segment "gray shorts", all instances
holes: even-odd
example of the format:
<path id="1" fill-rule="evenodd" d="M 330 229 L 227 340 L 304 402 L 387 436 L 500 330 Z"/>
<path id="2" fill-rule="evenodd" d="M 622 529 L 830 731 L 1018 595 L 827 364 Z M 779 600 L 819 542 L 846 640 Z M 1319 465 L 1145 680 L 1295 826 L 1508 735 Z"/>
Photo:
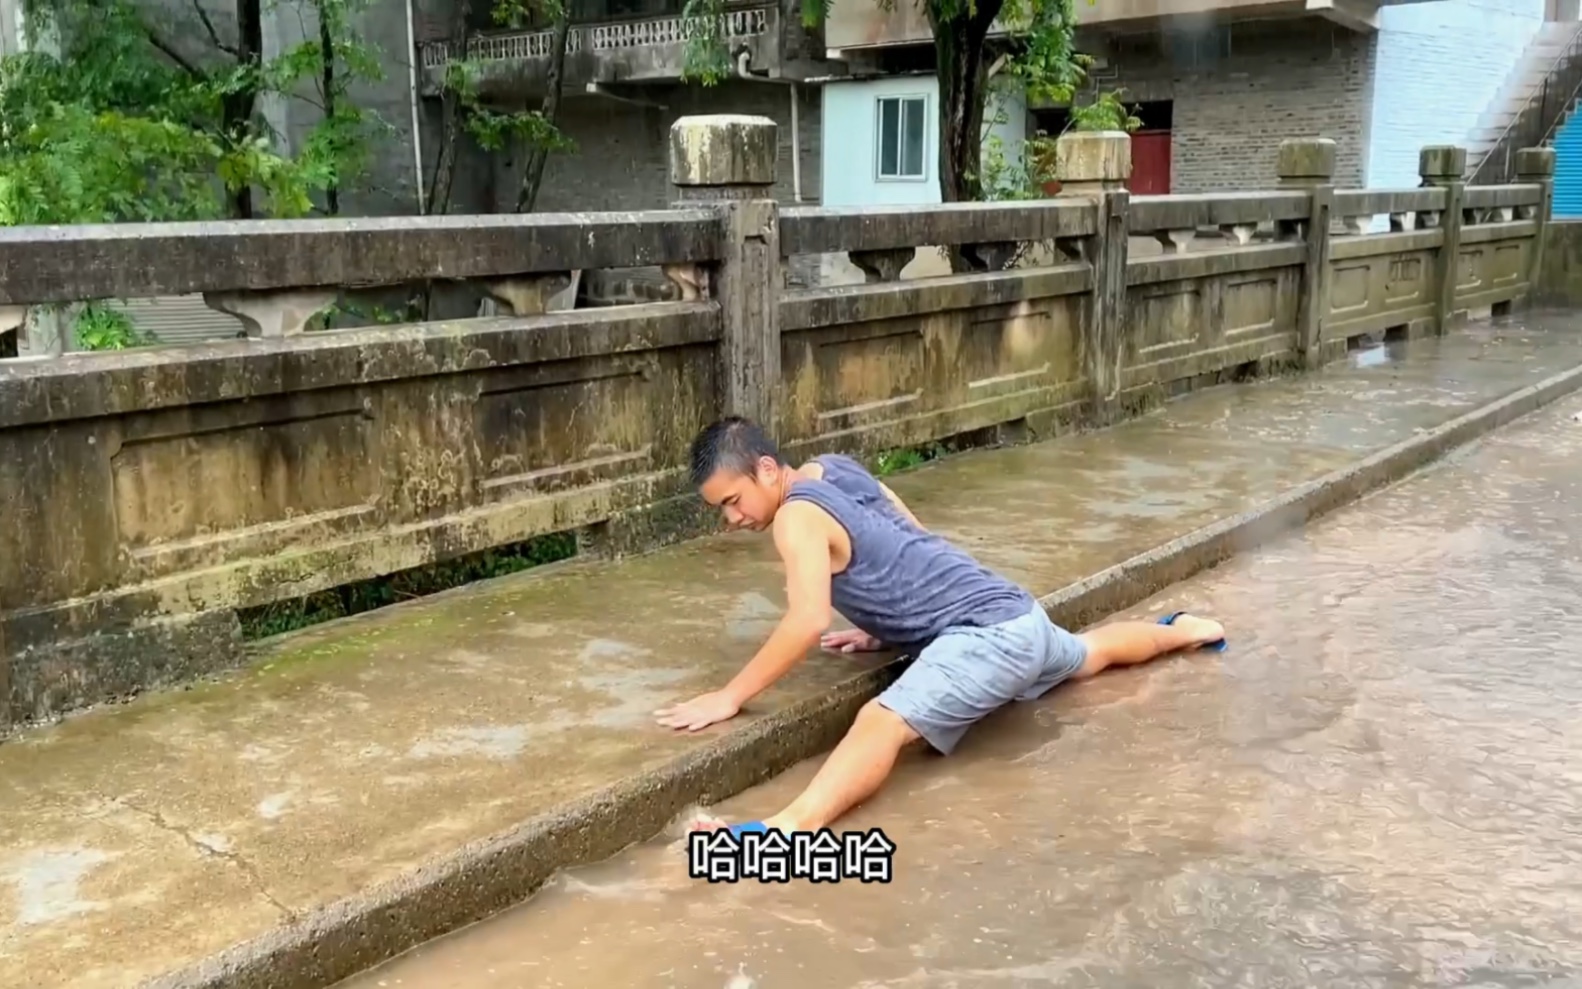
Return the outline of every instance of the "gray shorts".
<path id="1" fill-rule="evenodd" d="M 903 719 L 936 750 L 949 755 L 972 725 L 1014 700 L 1034 700 L 1079 671 L 1087 658 L 1086 644 L 1079 637 L 1053 624 L 1041 607 L 1035 604 L 1031 611 L 1021 617 L 988 627 L 955 626 L 944 632 L 921 651 L 908 669 L 877 699 L 880 704 Z"/>

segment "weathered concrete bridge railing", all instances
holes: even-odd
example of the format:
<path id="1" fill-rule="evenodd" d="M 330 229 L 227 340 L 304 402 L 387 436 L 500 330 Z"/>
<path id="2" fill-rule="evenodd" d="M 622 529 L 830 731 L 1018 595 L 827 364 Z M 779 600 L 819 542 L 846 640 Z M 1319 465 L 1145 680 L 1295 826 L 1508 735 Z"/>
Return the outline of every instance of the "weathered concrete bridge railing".
<path id="1" fill-rule="evenodd" d="M 1551 153 L 1524 151 L 1521 185 L 1464 188 L 1459 148 L 1423 152 L 1424 188 L 1379 193 L 1332 189 L 1333 143 L 1289 142 L 1280 149 L 1281 190 L 1209 196 L 1128 197 L 1129 149 L 1125 135 L 1073 135 L 1061 141 L 1062 196 L 1041 202 L 866 210 L 780 209 L 766 197 L 775 166 L 772 122 L 737 117 L 685 119 L 676 126 L 672 170 L 683 201 L 677 209 L 648 213 L 12 229 L 0 231 L 0 307 L 197 292 L 250 323 L 253 339 L 0 364 L 0 728 L 239 661 L 239 611 L 545 534 L 572 531 L 586 550 L 648 546 L 703 530 L 681 476 L 692 432 L 719 413 L 740 412 L 772 423 L 790 452 L 866 451 L 972 433 L 1016 439 L 1077 419 L 1108 420 L 1160 396 L 1261 366 L 1322 363 L 1360 335 L 1442 332 L 1470 308 L 1504 308 L 1527 297 L 1548 212 Z M 308 316 L 342 289 L 416 280 L 479 282 L 516 315 L 401 326 L 302 332 Z M 673 302 L 545 313 L 545 301 L 576 270 L 659 265 L 675 286 Z M 867 282 L 785 292 L 782 272 L 801 256 L 846 254 Z M 954 249 L 970 270 L 938 277 L 903 278 L 934 248 Z M 1361 232 L 1388 213 L 1390 232 Z"/>

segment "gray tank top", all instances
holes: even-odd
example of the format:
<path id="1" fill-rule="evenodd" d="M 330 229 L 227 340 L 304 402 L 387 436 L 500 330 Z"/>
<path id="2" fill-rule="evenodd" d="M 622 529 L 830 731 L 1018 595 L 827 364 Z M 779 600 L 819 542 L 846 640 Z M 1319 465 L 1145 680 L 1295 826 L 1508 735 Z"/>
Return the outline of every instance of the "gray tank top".
<path id="1" fill-rule="evenodd" d="M 1014 619 L 1027 613 L 1037 603 L 1029 592 L 990 570 L 942 538 L 911 524 L 886 498 L 874 478 L 854 462 L 835 467 L 841 484 L 830 482 L 832 458 L 819 458 L 825 469 L 825 480 L 800 480 L 792 486 L 787 501 L 806 500 L 825 510 L 846 529 L 853 549 L 849 567 L 832 578 L 832 604 L 852 624 L 894 647 L 919 648 L 953 626 L 989 626 Z M 871 503 L 876 497 L 884 506 Z"/>
<path id="2" fill-rule="evenodd" d="M 854 499 L 863 507 L 874 508 L 904 518 L 885 494 L 877 479 L 855 459 L 842 454 L 824 454 L 811 459 L 823 468 L 824 480 Z"/>

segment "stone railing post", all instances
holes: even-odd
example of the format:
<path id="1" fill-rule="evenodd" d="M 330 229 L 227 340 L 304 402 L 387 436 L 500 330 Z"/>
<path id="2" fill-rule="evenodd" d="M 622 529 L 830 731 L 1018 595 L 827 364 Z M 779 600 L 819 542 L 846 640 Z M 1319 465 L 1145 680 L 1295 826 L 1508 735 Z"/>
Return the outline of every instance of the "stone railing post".
<path id="1" fill-rule="evenodd" d="M 1093 289 L 1085 301 L 1080 350 L 1083 371 L 1092 392 L 1095 418 L 1101 422 L 1113 416 L 1119 399 L 1125 348 L 1129 222 L 1129 193 L 1126 186 L 1131 174 L 1130 138 L 1123 132 L 1071 132 L 1056 139 L 1056 177 L 1061 184 L 1059 197 L 1087 197 L 1097 205 L 1096 235 L 1082 241 L 1081 257 L 1093 267 Z"/>
<path id="2" fill-rule="evenodd" d="M 777 125 L 769 117 L 718 115 L 679 118 L 670 130 L 670 173 L 682 206 L 714 205 L 720 215 L 724 236 L 723 255 L 707 271 L 668 269 L 667 276 L 681 287 L 684 298 L 699 298 L 706 292 L 722 309 L 723 333 L 720 351 L 723 413 L 749 417 L 773 435 L 778 432 L 778 395 L 781 389 L 779 302 L 782 282 L 777 204 L 772 196 L 778 147 Z"/>
<path id="3" fill-rule="evenodd" d="M 1556 154 L 1553 148 L 1536 147 L 1518 150 L 1516 157 L 1516 172 L 1518 184 L 1539 184 L 1542 190 L 1539 205 L 1532 207 L 1520 207 L 1515 215 L 1519 219 L 1532 219 L 1536 226 L 1534 243 L 1529 257 L 1527 303 L 1531 304 L 1538 294 L 1538 286 L 1543 275 L 1545 244 L 1552 208 L 1554 175 Z"/>
<path id="4" fill-rule="evenodd" d="M 1333 181 L 1336 159 L 1336 142 L 1331 139 L 1285 139 L 1279 147 L 1277 163 L 1278 186 L 1287 189 L 1306 189 L 1310 195 L 1310 207 L 1306 220 L 1281 224 L 1279 234 L 1282 239 L 1304 241 L 1308 248 L 1302 274 L 1297 311 L 1297 350 L 1304 367 L 1315 370 L 1323 361 L 1323 328 L 1329 304 L 1328 291 L 1330 260 L 1330 238 L 1334 190 Z"/>
<path id="5" fill-rule="evenodd" d="M 0 733 L 7 731 L 11 725 L 11 659 L 6 649 L 6 637 L 3 619 L 0 619 Z"/>
<path id="6" fill-rule="evenodd" d="M 1443 334 L 1466 313 L 1456 309 L 1455 298 L 1460 270 L 1460 235 L 1463 222 L 1464 177 L 1466 158 L 1466 149 L 1455 146 L 1431 146 L 1421 149 L 1419 167 L 1422 187 L 1443 187 L 1446 191 L 1446 205 L 1437 222 L 1444 234 L 1443 244 L 1437 260 L 1437 274 L 1434 326 L 1436 334 Z"/>

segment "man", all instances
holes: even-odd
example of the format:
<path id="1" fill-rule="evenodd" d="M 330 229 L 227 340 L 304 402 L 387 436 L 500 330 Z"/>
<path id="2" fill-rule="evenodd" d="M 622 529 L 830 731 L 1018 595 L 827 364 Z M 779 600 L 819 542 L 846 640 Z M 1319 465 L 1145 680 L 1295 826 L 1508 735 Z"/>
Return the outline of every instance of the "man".
<path id="1" fill-rule="evenodd" d="M 893 492 L 849 458 L 826 456 L 799 470 L 789 466 L 761 428 L 744 418 L 727 418 L 705 428 L 693 442 L 691 478 L 732 529 L 770 530 L 787 571 L 788 611 L 757 655 L 725 687 L 656 713 L 661 725 L 692 732 L 728 719 L 800 661 L 817 644 L 847 652 L 894 648 L 910 652 L 916 659 L 893 685 L 861 709 L 851 728 L 803 793 L 776 816 L 731 827 L 733 831 L 777 829 L 785 833 L 822 830 L 879 789 L 903 748 L 920 740 L 948 755 L 972 725 L 1012 700 L 1034 700 L 1065 680 L 1086 679 L 1111 666 L 1138 664 L 1188 647 L 1224 648 L 1224 630 L 1217 622 L 1178 613 L 1156 622 L 1117 622 L 1075 635 L 1054 625 L 1029 592 L 992 571 L 921 525 Z M 825 635 L 836 609 L 857 629 Z"/>

